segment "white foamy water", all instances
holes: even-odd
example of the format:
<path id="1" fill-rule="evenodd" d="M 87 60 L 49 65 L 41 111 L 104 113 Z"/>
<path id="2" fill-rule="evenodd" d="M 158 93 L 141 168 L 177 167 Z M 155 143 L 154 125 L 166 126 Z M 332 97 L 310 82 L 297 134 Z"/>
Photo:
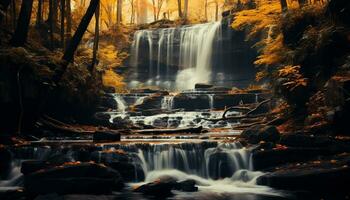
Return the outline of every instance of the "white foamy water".
<path id="1" fill-rule="evenodd" d="M 126 110 L 128 106 L 126 104 L 122 96 L 118 94 L 113 94 L 114 98 L 115 102 L 116 100 L 117 106 L 117 111 L 124 113 L 125 113 Z"/>
<path id="2" fill-rule="evenodd" d="M 201 126 L 205 128 L 231 128 L 231 124 L 232 125 L 236 123 L 229 123 L 225 121 L 213 122 L 203 119 L 204 118 L 209 118 L 216 119 L 222 117 L 222 112 L 214 112 L 216 111 L 208 112 L 199 112 L 193 111 L 189 112 L 179 111 L 181 112 L 176 112 L 168 114 L 158 114 L 150 116 L 129 116 L 124 113 L 111 113 L 111 122 L 113 122 L 113 119 L 119 117 L 123 118 L 127 117 L 130 120 L 135 124 L 139 124 L 150 125 L 157 127 L 164 128 L 177 128 L 192 127 Z M 163 104 L 164 109 L 168 109 L 172 107 L 171 101 Z"/>
<path id="3" fill-rule="evenodd" d="M 131 63 L 136 69 L 136 75 L 138 70 L 137 68 L 140 63 L 142 63 L 140 52 L 141 48 L 145 48 L 145 43 L 147 43 L 149 64 L 148 64 L 149 80 L 153 80 L 145 84 L 151 85 L 153 84 L 160 85 L 165 85 L 161 83 L 165 78 L 161 76 L 168 76 L 170 72 L 170 67 L 174 65 L 179 66 L 180 70 L 176 76 L 175 85 L 175 89 L 192 89 L 195 83 L 207 83 L 211 81 L 212 50 L 214 45 L 215 39 L 219 36 L 221 24 L 220 22 L 214 22 L 189 26 L 185 26 L 177 28 L 169 28 L 157 30 L 140 30 L 135 32 L 131 50 Z M 178 59 L 174 54 L 175 51 L 179 52 Z M 178 47 L 173 46 L 178 43 Z M 163 65 L 165 69 L 160 69 Z"/>

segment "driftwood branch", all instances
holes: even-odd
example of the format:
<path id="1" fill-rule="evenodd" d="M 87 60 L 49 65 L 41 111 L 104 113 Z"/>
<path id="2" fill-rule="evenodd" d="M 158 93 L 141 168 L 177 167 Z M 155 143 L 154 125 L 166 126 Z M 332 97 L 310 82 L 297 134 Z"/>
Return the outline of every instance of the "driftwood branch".
<path id="1" fill-rule="evenodd" d="M 227 108 L 224 112 L 222 116 L 222 118 L 213 119 L 205 118 L 200 118 L 207 121 L 216 122 L 226 120 L 238 120 L 250 118 L 255 118 L 264 117 L 274 113 L 255 114 L 257 115 L 251 114 L 253 113 L 265 104 L 271 101 L 271 99 L 267 99 L 259 103 L 255 108 L 251 109 L 247 108 L 248 107 L 233 107 Z M 250 110 L 245 114 L 243 115 L 226 117 L 226 115 L 229 111 L 236 110 L 239 108 L 243 108 L 246 110 Z"/>
<path id="2" fill-rule="evenodd" d="M 64 123 L 50 117 L 46 116 L 45 116 L 38 121 L 41 125 L 53 130 L 55 130 L 68 133 L 79 134 L 92 134 L 96 131 L 89 130 L 85 130 L 81 128 L 75 127 L 71 125 Z"/>

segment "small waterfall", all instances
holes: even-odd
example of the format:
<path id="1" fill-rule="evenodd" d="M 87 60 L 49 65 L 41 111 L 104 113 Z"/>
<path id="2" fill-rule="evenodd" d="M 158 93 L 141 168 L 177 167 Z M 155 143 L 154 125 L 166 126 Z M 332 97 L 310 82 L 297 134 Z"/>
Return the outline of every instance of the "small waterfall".
<path id="1" fill-rule="evenodd" d="M 250 152 L 239 143 L 228 143 L 206 142 L 199 143 L 190 143 L 166 144 L 130 145 L 114 147 L 110 145 L 103 148 L 121 148 L 125 151 L 134 153 L 138 158 L 134 161 L 139 163 L 144 171 L 145 175 L 153 171 L 167 170 L 174 169 L 179 170 L 188 174 L 193 174 L 205 178 L 211 178 L 215 179 L 233 176 L 236 171 L 245 169 L 248 170 L 251 165 Z"/>
<path id="2" fill-rule="evenodd" d="M 138 74 L 140 64 L 148 63 L 148 75 L 146 83 L 149 84 L 153 84 L 156 78 L 157 85 L 163 84 L 160 81 L 166 82 L 169 78 L 170 72 L 172 67 L 177 66 L 179 70 L 176 76 L 175 85 L 175 89 L 192 89 L 195 83 L 207 83 L 211 81 L 212 50 L 217 39 L 220 33 L 221 22 L 216 22 L 214 23 L 199 24 L 191 26 L 185 26 L 177 28 L 168 28 L 157 30 L 140 30 L 135 32 L 131 50 L 131 59 L 130 63 L 136 68 L 136 74 Z M 140 55 L 140 50 L 146 47 L 148 48 L 148 57 L 145 58 L 145 55 Z M 179 52 L 179 55 L 175 55 L 175 52 Z M 157 73 L 153 73 L 155 69 Z"/>
<path id="3" fill-rule="evenodd" d="M 173 104 L 174 96 L 164 96 L 161 102 L 161 109 L 164 110 L 172 110 L 173 106 Z"/>
<path id="4" fill-rule="evenodd" d="M 143 104 L 144 100 L 147 96 L 142 96 L 144 97 L 139 97 L 134 104 L 135 105 L 139 105 Z"/>
<path id="5" fill-rule="evenodd" d="M 209 106 L 212 111 L 214 108 L 214 94 L 208 94 L 209 102 Z"/>
<path id="6" fill-rule="evenodd" d="M 126 103 L 121 95 L 117 94 L 114 94 L 114 99 L 117 104 L 117 111 L 120 112 L 125 113 L 126 110 L 128 106 L 127 107 Z"/>

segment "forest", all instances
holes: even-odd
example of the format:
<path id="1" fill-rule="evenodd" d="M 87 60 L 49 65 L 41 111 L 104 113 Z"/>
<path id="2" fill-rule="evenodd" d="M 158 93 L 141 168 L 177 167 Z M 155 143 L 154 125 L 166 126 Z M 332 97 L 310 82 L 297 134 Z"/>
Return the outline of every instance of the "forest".
<path id="1" fill-rule="evenodd" d="M 85 199 L 108 200 L 118 199 L 145 200 L 157 199 L 188 200 L 344 200 L 350 198 L 350 134 L 347 126 L 350 118 L 350 1 L 346 0 L 0 0 L 0 200 L 81 200 Z"/>

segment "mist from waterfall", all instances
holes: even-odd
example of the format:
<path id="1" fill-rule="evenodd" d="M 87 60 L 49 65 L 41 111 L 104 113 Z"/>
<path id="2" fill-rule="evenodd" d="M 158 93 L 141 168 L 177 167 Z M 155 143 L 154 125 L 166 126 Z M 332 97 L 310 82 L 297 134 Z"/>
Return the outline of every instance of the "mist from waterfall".
<path id="1" fill-rule="evenodd" d="M 140 70 L 147 71 L 148 75 L 147 80 L 142 84 L 153 85 L 174 89 L 192 89 L 195 83 L 209 83 L 211 79 L 212 60 L 214 44 L 221 32 L 221 22 L 215 22 L 213 23 L 199 24 L 191 26 L 186 26 L 175 28 L 166 28 L 158 30 L 140 30 L 135 32 L 131 50 L 131 59 L 130 63 L 134 68 L 137 75 Z M 147 52 L 142 55 L 140 53 L 142 48 L 148 48 Z M 174 72 L 176 75 L 176 80 L 170 80 L 169 76 L 174 76 Z M 139 69 L 141 64 L 148 69 Z"/>

